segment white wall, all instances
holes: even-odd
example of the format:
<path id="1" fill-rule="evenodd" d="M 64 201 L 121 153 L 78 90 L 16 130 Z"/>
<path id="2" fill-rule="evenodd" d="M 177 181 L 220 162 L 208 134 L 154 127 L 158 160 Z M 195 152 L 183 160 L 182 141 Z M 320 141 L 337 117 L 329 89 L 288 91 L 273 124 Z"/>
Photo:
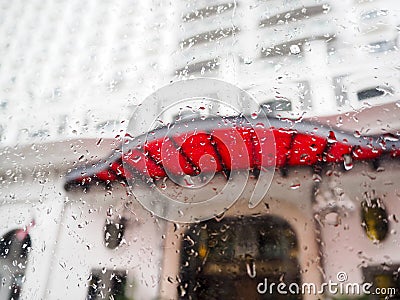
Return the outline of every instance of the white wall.
<path id="1" fill-rule="evenodd" d="M 326 280 L 335 280 L 338 272 L 345 272 L 349 275 L 348 282 L 363 283 L 362 267 L 377 266 L 385 263 L 391 265 L 400 264 L 399 239 L 400 225 L 395 219 L 400 211 L 399 192 L 399 182 L 400 176 L 398 160 L 383 161 L 379 171 L 374 171 L 369 164 L 356 164 L 352 170 L 347 172 L 337 169 L 337 173 L 325 178 L 319 192 L 321 196 L 334 185 L 341 190 L 342 198 L 338 203 L 340 205 L 350 201 L 354 208 L 345 210 L 345 214 L 341 215 L 339 224 L 331 224 L 325 223 L 321 228 L 324 254 L 323 265 Z M 370 193 L 375 189 L 375 195 L 381 199 L 389 217 L 389 232 L 385 240 L 379 243 L 374 243 L 367 236 L 361 225 L 361 203 L 364 199 L 363 194 L 366 192 Z"/>

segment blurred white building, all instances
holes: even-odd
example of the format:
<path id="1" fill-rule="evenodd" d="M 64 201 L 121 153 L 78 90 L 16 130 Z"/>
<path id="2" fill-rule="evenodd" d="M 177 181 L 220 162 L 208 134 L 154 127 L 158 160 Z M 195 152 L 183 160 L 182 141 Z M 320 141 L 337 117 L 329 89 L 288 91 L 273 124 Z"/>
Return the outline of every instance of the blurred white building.
<path id="1" fill-rule="evenodd" d="M 2 38 L 1 53 L 1 74 L 2 140 L 3 144 L 10 144 L 49 141 L 80 137 L 98 137 L 105 132 L 112 136 L 111 131 L 119 126 L 119 122 L 125 117 L 131 106 L 155 87 L 159 85 L 158 77 L 161 55 L 162 35 L 159 28 L 165 26 L 164 11 L 159 8 L 159 4 L 148 1 L 124 1 L 116 3 L 109 1 L 35 1 L 27 3 L 22 1 L 1 4 L 1 34 Z"/>
<path id="2" fill-rule="evenodd" d="M 77 1 L 15 1 L 1 3 L 0 122 L 2 145 L 10 145 L 90 137 L 113 137 L 126 126 L 119 123 L 128 117 L 132 108 L 151 92 L 172 80 L 190 76 L 212 76 L 231 82 L 253 93 L 259 102 L 285 116 L 326 116 L 364 108 L 366 102 L 372 106 L 396 101 L 399 88 L 398 57 L 399 6 L 395 0 L 367 1 L 357 0 L 335 1 L 306 0 L 198 1 L 122 1 L 94 1 Z"/>

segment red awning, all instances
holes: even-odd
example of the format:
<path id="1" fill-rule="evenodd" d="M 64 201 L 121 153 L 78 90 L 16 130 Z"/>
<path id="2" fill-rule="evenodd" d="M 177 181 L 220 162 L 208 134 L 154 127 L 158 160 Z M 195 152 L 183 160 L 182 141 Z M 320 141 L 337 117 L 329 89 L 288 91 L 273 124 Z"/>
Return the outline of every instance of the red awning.
<path id="1" fill-rule="evenodd" d="M 214 163 L 202 162 L 201 172 L 214 171 L 220 172 L 228 176 L 232 169 L 241 169 L 256 172 L 265 167 L 284 168 L 294 166 L 311 166 L 320 164 L 339 163 L 350 161 L 378 159 L 384 155 L 388 157 L 397 158 L 400 154 L 400 146 L 399 137 L 390 134 L 379 136 L 361 136 L 338 130 L 325 125 L 303 121 L 297 123 L 293 121 L 269 118 L 266 126 L 260 119 L 253 119 L 240 116 L 224 119 L 230 123 L 229 127 L 221 126 L 221 119 L 203 119 L 190 120 L 171 131 L 172 126 L 156 129 L 147 135 L 130 139 L 123 154 L 121 149 L 114 152 L 109 158 L 88 166 L 81 166 L 71 171 L 67 176 L 66 189 L 79 186 L 85 188 L 93 184 L 103 183 L 107 185 L 114 181 L 125 182 L 127 177 L 144 175 L 155 180 L 167 177 L 167 173 L 176 176 L 195 175 L 200 173 L 200 158 L 206 154 L 213 159 Z M 242 141 L 246 147 L 247 158 L 240 154 L 237 140 L 239 136 Z M 176 153 L 175 157 L 168 158 L 164 153 Z M 234 129 L 236 134 L 231 134 Z"/>

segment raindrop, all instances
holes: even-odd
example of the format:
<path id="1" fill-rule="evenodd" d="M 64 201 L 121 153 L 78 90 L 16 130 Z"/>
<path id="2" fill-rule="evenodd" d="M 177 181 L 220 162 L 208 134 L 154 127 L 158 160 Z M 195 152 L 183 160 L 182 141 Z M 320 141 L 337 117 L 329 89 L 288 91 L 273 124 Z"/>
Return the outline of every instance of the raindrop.
<path id="1" fill-rule="evenodd" d="M 385 133 L 384 138 L 386 141 L 395 142 L 399 141 L 399 137 L 396 136 L 392 134 L 386 134 Z"/>
<path id="2" fill-rule="evenodd" d="M 186 295 L 186 291 L 184 287 L 181 285 L 179 286 L 180 296 L 183 297 Z"/>
<path id="3" fill-rule="evenodd" d="M 386 142 L 384 140 L 380 140 L 379 143 L 379 144 L 383 150 L 386 150 Z"/>
<path id="4" fill-rule="evenodd" d="M 228 240 L 229 236 L 229 234 L 224 234 L 226 235 L 221 236 L 221 241 L 226 242 Z"/>
<path id="5" fill-rule="evenodd" d="M 141 160 L 141 156 L 138 155 L 138 156 L 133 157 L 132 159 L 133 163 L 137 163 Z"/>
<path id="6" fill-rule="evenodd" d="M 334 133 L 334 132 L 331 131 L 329 134 L 327 141 L 328 143 L 333 144 L 331 143 L 335 143 L 337 142 L 336 137 Z"/>
<path id="7" fill-rule="evenodd" d="M 313 181 L 317 183 L 322 181 L 322 178 L 319 174 L 315 174 L 314 172 L 313 177 Z"/>
<path id="8" fill-rule="evenodd" d="M 297 45 L 291 45 L 290 48 L 290 52 L 293 54 L 299 54 L 301 51 L 300 47 Z"/>
<path id="9" fill-rule="evenodd" d="M 247 273 L 250 278 L 255 278 L 256 276 L 256 267 L 254 259 L 251 255 L 247 254 L 246 255 L 245 259 L 246 261 L 246 269 Z"/>
<path id="10" fill-rule="evenodd" d="M 220 214 L 215 216 L 215 220 L 218 222 L 219 222 L 224 218 L 225 214 L 225 212 L 224 212 Z"/>
<path id="11" fill-rule="evenodd" d="M 193 187 L 194 185 L 194 184 L 190 176 L 188 175 L 186 175 L 183 180 L 186 186 L 189 187 Z"/>
<path id="12" fill-rule="evenodd" d="M 352 159 L 350 155 L 345 155 L 343 156 L 344 160 L 344 162 L 343 160 L 345 170 L 351 170 L 353 167 L 353 163 Z"/>
<path id="13" fill-rule="evenodd" d="M 299 189 L 301 185 L 300 183 L 294 183 L 292 184 L 291 184 L 290 188 L 293 190 Z"/>
<path id="14" fill-rule="evenodd" d="M 323 4 L 322 7 L 324 11 L 322 12 L 325 14 L 329 12 L 330 11 L 330 7 L 329 4 Z"/>
<path id="15" fill-rule="evenodd" d="M 167 280 L 169 281 L 167 282 L 174 283 L 174 279 L 170 276 L 168 276 Z"/>
<path id="16" fill-rule="evenodd" d="M 343 117 L 342 116 L 338 116 L 336 120 L 337 122 L 336 123 L 336 127 L 341 127 L 343 124 Z"/>
<path id="17" fill-rule="evenodd" d="M 327 214 L 326 214 L 324 219 L 325 223 L 329 225 L 336 226 L 340 225 L 341 222 L 339 214 L 336 212 L 331 212 Z"/>
<path id="18" fill-rule="evenodd" d="M 398 222 L 397 218 L 395 214 L 392 215 L 393 220 L 395 223 L 399 223 L 399 220 Z"/>
<path id="19" fill-rule="evenodd" d="M 249 65 L 253 63 L 253 60 L 251 58 L 247 57 L 245 58 L 244 59 L 244 64 Z"/>
<path id="20" fill-rule="evenodd" d="M 190 236 L 186 236 L 185 240 L 188 241 L 190 246 L 194 246 L 195 242 L 194 241 Z"/>

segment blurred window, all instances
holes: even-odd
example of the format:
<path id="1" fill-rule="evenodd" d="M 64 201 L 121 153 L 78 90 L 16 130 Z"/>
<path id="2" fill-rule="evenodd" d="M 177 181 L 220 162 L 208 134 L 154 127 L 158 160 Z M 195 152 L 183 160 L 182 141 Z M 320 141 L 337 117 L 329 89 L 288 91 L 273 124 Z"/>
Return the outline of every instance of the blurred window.
<path id="1" fill-rule="evenodd" d="M 387 94 L 393 94 L 394 92 L 392 88 L 388 87 L 373 87 L 375 88 L 370 88 L 358 91 L 357 94 L 358 100 L 361 101 L 367 99 L 383 96 Z"/>
<path id="2" fill-rule="evenodd" d="M 28 255 L 31 249 L 31 239 L 27 231 L 22 229 L 17 229 L 9 232 L 0 238 L 0 271 L 1 269 L 0 278 L 0 299 L 15 300 L 19 299 L 24 279 Z"/>
<path id="3" fill-rule="evenodd" d="M 114 300 L 128 300 L 129 298 L 125 296 L 125 292 L 127 277 L 125 271 L 114 271 L 106 270 L 96 269 L 92 270 L 86 300 L 97 300 L 101 299 Z"/>

